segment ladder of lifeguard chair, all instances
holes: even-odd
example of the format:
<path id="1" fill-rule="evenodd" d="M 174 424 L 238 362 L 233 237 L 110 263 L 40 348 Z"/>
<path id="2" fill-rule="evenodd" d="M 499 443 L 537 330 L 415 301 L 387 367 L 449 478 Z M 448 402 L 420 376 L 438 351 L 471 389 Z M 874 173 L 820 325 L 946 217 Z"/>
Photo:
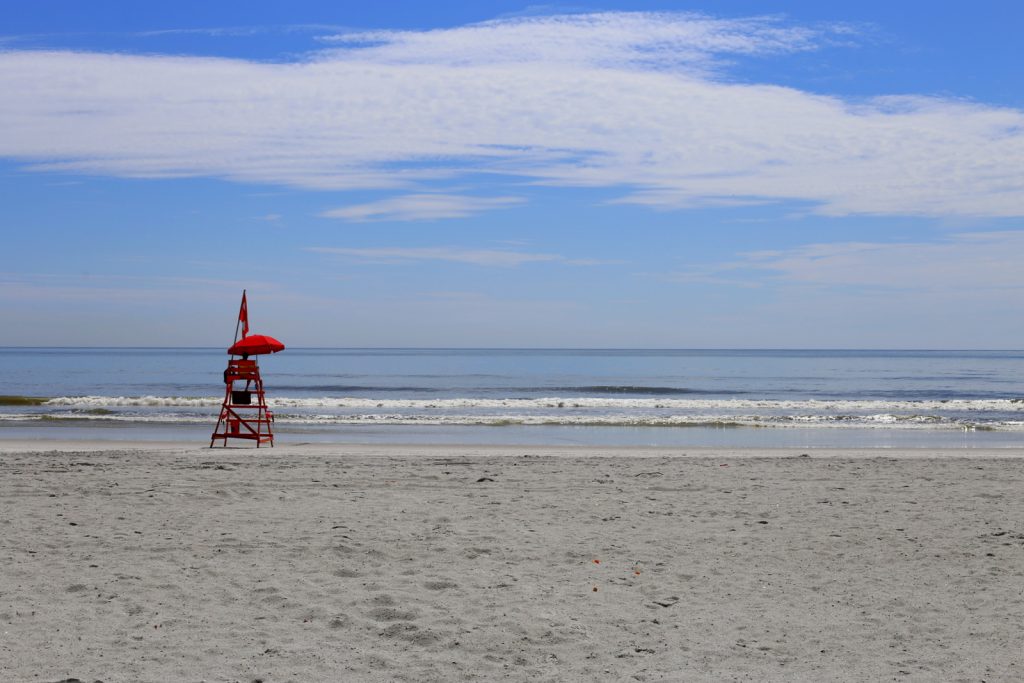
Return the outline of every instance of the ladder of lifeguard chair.
<path id="1" fill-rule="evenodd" d="M 262 443 L 268 443 L 273 447 L 273 434 L 271 424 L 274 418 L 266 403 L 265 394 L 258 366 L 255 361 L 243 360 L 230 360 L 225 373 L 225 394 L 217 424 L 211 438 L 211 449 L 217 439 L 221 439 L 225 447 L 229 438 L 255 440 L 258 449 Z M 236 394 L 248 394 L 250 402 L 242 403 L 235 403 Z M 245 389 L 235 392 L 235 381 L 245 382 Z M 256 409 L 256 416 L 247 416 L 243 411 Z M 255 394 L 256 404 L 251 403 L 251 398 Z"/>

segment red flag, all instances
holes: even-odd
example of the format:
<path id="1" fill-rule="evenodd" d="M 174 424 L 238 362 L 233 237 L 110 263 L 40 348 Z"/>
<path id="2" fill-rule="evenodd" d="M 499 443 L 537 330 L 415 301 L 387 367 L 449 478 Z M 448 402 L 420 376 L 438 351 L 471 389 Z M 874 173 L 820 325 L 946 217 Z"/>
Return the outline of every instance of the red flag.
<path id="1" fill-rule="evenodd" d="M 248 335 L 249 331 L 246 294 L 244 289 L 238 319 L 241 326 L 241 336 L 243 339 Z"/>

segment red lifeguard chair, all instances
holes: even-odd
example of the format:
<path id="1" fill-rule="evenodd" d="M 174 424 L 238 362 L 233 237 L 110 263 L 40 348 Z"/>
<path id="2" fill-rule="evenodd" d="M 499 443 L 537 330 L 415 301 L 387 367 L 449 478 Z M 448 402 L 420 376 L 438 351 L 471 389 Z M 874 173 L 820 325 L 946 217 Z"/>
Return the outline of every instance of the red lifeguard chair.
<path id="1" fill-rule="evenodd" d="M 227 351 L 232 356 L 224 373 L 225 395 L 217 424 L 211 438 L 210 448 L 214 446 L 216 440 L 221 439 L 226 448 L 228 439 L 242 439 L 255 441 L 257 448 L 266 442 L 273 446 L 272 425 L 274 418 L 267 405 L 264 388 L 257 361 L 248 357 L 282 351 L 285 345 L 275 339 L 264 335 L 249 335 L 246 295 L 244 290 L 235 335 L 235 342 Z M 237 337 L 241 327 L 241 340 Z"/>

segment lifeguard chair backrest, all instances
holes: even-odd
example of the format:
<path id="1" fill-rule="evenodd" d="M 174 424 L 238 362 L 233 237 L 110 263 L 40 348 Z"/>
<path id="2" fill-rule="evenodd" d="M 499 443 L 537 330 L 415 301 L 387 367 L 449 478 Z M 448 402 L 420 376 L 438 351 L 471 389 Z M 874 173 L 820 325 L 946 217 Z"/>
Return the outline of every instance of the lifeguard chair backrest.
<path id="1" fill-rule="evenodd" d="M 228 364 L 227 373 L 227 379 L 234 379 L 249 380 L 258 378 L 258 372 L 257 365 L 255 360 L 230 360 Z"/>

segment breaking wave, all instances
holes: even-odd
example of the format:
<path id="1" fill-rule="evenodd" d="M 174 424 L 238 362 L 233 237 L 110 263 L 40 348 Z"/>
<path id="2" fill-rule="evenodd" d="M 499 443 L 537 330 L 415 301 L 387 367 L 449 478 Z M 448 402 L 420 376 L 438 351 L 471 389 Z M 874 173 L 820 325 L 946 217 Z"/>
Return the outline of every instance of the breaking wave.
<path id="1" fill-rule="evenodd" d="M 506 386 L 480 387 L 476 390 L 485 393 L 522 395 L 543 395 L 552 391 L 572 395 L 578 394 L 589 395 L 648 395 L 646 396 L 705 394 L 731 395 L 743 392 L 715 390 L 715 392 L 679 387 L 632 385 L 608 385 L 557 386 Z M 449 389 L 435 386 L 378 386 L 339 384 L 285 385 L 275 385 L 275 390 L 301 392 L 322 392 L 334 394 L 391 394 L 395 393 L 416 394 L 429 394 L 447 393 Z"/>
<path id="2" fill-rule="evenodd" d="M 643 409 L 691 411 L 696 410 L 740 410 L 805 411 L 825 415 L 870 412 L 1003 412 L 1024 414 L 1024 399 L 879 400 L 813 400 L 699 399 L 617 398 L 578 397 L 517 398 L 382 399 L 349 397 L 344 398 L 322 397 L 269 397 L 269 407 L 361 409 L 385 408 L 390 410 L 413 409 L 500 409 L 507 408 L 530 409 L 574 409 L 585 408 L 634 410 Z M 79 407 L 214 407 L 221 405 L 222 397 L 166 397 L 150 396 L 128 397 L 80 396 L 44 399 L 32 405 Z"/>
<path id="3" fill-rule="evenodd" d="M 861 428 L 1024 431 L 1024 401 L 1017 399 L 883 400 L 798 400 L 710 399 L 667 397 L 555 397 L 540 398 L 483 398 L 477 397 L 425 399 L 302 397 L 272 397 L 267 401 L 278 423 L 298 425 L 472 425 L 476 426 L 551 425 L 590 427 L 617 426 L 641 427 L 788 428 Z M 206 423 L 216 418 L 222 397 L 126 396 L 65 396 L 17 403 L 0 412 L 0 421 L 78 421 L 94 423 Z"/>

